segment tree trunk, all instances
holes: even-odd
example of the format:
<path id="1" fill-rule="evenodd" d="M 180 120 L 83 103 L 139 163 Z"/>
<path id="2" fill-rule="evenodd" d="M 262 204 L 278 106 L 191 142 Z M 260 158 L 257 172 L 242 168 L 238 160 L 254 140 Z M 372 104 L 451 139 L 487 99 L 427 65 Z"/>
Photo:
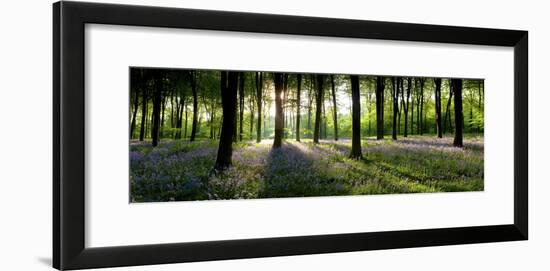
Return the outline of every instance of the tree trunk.
<path id="1" fill-rule="evenodd" d="M 180 98 L 177 104 L 178 104 L 176 112 L 177 116 L 176 117 L 176 130 L 177 128 L 176 135 L 176 139 L 180 139 L 181 137 L 182 119 L 183 110 L 185 103 L 185 99 L 184 97 L 180 97 Z"/>
<path id="2" fill-rule="evenodd" d="M 162 98 L 161 107 L 161 112 L 160 129 L 160 133 L 159 137 L 162 138 L 164 137 L 164 129 L 165 113 L 166 97 L 163 96 Z"/>
<path id="3" fill-rule="evenodd" d="M 239 72 L 229 72 L 221 71 L 221 95 L 223 118 L 218 150 L 217 157 L 214 168 L 219 171 L 223 170 L 231 166 L 232 150 L 232 141 L 235 124 L 236 126 L 235 120 L 237 100 L 238 78 Z"/>
<path id="4" fill-rule="evenodd" d="M 322 118 L 321 129 L 321 137 L 322 139 L 326 139 L 327 137 L 327 123 L 326 116 L 325 105 L 324 100 L 325 102 L 325 97 L 323 97 L 322 110 L 322 115 L 321 120 Z"/>
<path id="5" fill-rule="evenodd" d="M 360 110 L 360 98 L 359 79 L 357 75 L 350 76 L 352 93 L 352 146 L 350 156 L 350 158 L 355 159 L 361 159 L 362 157 L 361 143 Z"/>
<path id="6" fill-rule="evenodd" d="M 414 114 L 415 102 L 416 84 L 416 80 L 415 80 L 413 85 L 415 86 L 412 89 L 410 100 L 411 117 L 410 120 L 410 134 L 413 135 L 414 133 Z"/>
<path id="7" fill-rule="evenodd" d="M 273 148 L 278 148 L 282 146 L 282 139 L 283 135 L 284 125 L 282 102 L 282 94 L 284 86 L 284 74 L 280 73 L 273 73 L 273 77 L 275 88 L 275 108 L 276 112 L 275 119 L 275 132 L 274 137 Z"/>
<path id="8" fill-rule="evenodd" d="M 324 75 L 317 75 L 316 77 L 317 81 L 316 88 L 317 88 L 316 95 L 316 111 L 315 115 L 314 132 L 314 143 L 319 143 L 320 131 L 322 107 L 323 99 L 324 95 L 323 88 L 324 79 Z"/>
<path id="9" fill-rule="evenodd" d="M 423 119 L 424 113 L 423 109 L 424 105 L 424 90 L 425 78 L 420 78 L 420 97 L 418 103 L 419 107 L 418 114 L 418 124 L 417 122 L 418 128 L 418 134 L 423 135 L 423 127 L 424 123 Z"/>
<path id="10" fill-rule="evenodd" d="M 481 81 L 480 79 L 478 82 L 478 109 L 480 114 L 483 114 L 483 93 Z M 482 127 L 481 126 L 479 122 L 478 121 L 478 125 L 477 129 L 479 133 L 480 132 Z"/>
<path id="11" fill-rule="evenodd" d="M 289 79 L 289 75 L 285 73 L 283 73 L 283 98 L 282 102 L 283 114 L 282 113 L 283 119 L 283 138 L 287 138 L 287 133 L 288 129 L 285 129 L 289 127 L 288 123 L 290 119 L 288 116 L 287 104 L 289 91 L 288 90 Z"/>
<path id="12" fill-rule="evenodd" d="M 257 109 L 258 113 L 257 122 L 257 133 L 256 142 L 260 143 L 262 136 L 262 98 L 263 78 L 263 73 L 261 72 L 257 72 L 256 75 L 256 89 Z"/>
<path id="13" fill-rule="evenodd" d="M 188 110 L 186 104 L 185 107 L 185 122 L 184 126 L 185 124 L 184 131 L 184 138 L 188 137 L 187 136 L 188 119 Z"/>
<path id="14" fill-rule="evenodd" d="M 333 109 L 333 113 L 334 129 L 334 140 L 337 141 L 338 139 L 338 130 L 337 111 L 337 106 L 335 90 L 334 75 L 330 74 L 332 93 Z"/>
<path id="15" fill-rule="evenodd" d="M 404 87 L 403 86 L 403 80 L 402 78 L 398 78 L 397 80 L 398 84 L 397 92 L 398 110 L 397 132 L 397 134 L 401 134 L 401 118 L 404 101 L 403 100 Z M 402 96 L 401 101 L 399 98 L 400 94 Z M 399 105 L 399 102 L 401 102 L 401 105 Z"/>
<path id="16" fill-rule="evenodd" d="M 397 138 L 397 125 L 398 105 L 398 80 L 400 80 L 392 76 L 392 105 L 393 111 L 392 132 L 392 139 L 396 140 Z"/>
<path id="17" fill-rule="evenodd" d="M 452 84 L 453 83 L 449 82 L 449 96 L 446 107 L 445 112 L 443 130 L 443 134 L 447 133 L 446 132 L 447 125 L 448 123 L 451 132 L 453 131 L 452 122 L 451 124 L 450 107 L 453 95 L 453 91 Z"/>
<path id="18" fill-rule="evenodd" d="M 441 108 L 441 80 L 440 78 L 436 78 L 434 79 L 435 87 L 435 102 L 436 118 L 437 136 L 442 139 L 442 129 Z"/>
<path id="19" fill-rule="evenodd" d="M 384 138 L 384 96 L 385 82 L 385 78 L 383 77 L 377 77 L 376 90 L 375 97 L 376 95 L 376 115 L 377 135 L 377 139 L 379 140 Z"/>
<path id="20" fill-rule="evenodd" d="M 196 78 L 196 72 L 192 70 L 191 75 L 191 84 L 193 99 L 193 111 L 192 128 L 191 132 L 190 141 L 195 141 L 196 133 L 197 133 L 198 115 L 198 99 L 197 95 Z"/>
<path id="21" fill-rule="evenodd" d="M 176 138 L 175 137 L 174 128 L 176 128 L 176 119 L 174 113 L 175 106 L 174 105 L 174 90 L 171 90 L 170 95 L 170 129 L 171 127 L 170 137 Z"/>
<path id="22" fill-rule="evenodd" d="M 404 120 L 404 137 L 407 137 L 408 121 L 408 117 L 409 101 L 411 90 L 412 83 L 412 79 L 410 78 L 411 77 L 407 78 L 407 88 L 406 99 L 403 99 L 404 97 L 403 92 L 402 95 L 402 99 L 405 101 L 403 102 Z"/>
<path id="23" fill-rule="evenodd" d="M 251 140 L 253 139 L 254 123 L 255 119 L 254 104 L 256 103 L 253 92 L 251 92 L 249 104 L 250 112 L 250 116 L 249 135 L 249 139 Z"/>
<path id="24" fill-rule="evenodd" d="M 147 120 L 146 115 L 147 117 L 148 106 L 147 87 L 146 85 L 142 90 L 142 108 L 141 119 L 140 130 L 139 141 L 144 141 L 146 131 L 145 128 Z"/>
<path id="25" fill-rule="evenodd" d="M 300 142 L 300 120 L 301 112 L 300 114 L 301 100 L 301 92 L 302 76 L 303 75 L 299 74 L 297 76 L 297 92 L 296 111 L 296 130 L 295 128 L 296 136 L 296 141 Z"/>
<path id="26" fill-rule="evenodd" d="M 242 72 L 239 77 L 239 100 L 240 98 L 239 107 L 240 112 L 239 119 L 239 141 L 243 141 L 243 129 L 244 109 L 244 105 L 245 101 L 244 97 L 245 89 L 245 74 L 246 73 Z"/>
<path id="27" fill-rule="evenodd" d="M 238 78 L 237 81 L 237 98 L 235 102 L 236 103 L 235 107 L 234 122 L 234 128 L 232 141 L 236 143 L 238 140 L 238 115 L 239 117 L 238 110 L 239 110 L 238 108 L 239 104 L 237 103 L 238 97 Z"/>
<path id="28" fill-rule="evenodd" d="M 453 86 L 454 96 L 455 94 L 454 100 L 455 122 L 455 135 L 453 145 L 456 147 L 463 147 L 463 116 L 462 93 L 462 79 L 451 79 L 451 83 Z"/>
<path id="29" fill-rule="evenodd" d="M 160 120 L 162 97 L 162 87 L 163 82 L 162 73 L 158 72 L 160 73 L 155 73 L 154 85 L 153 106 L 153 110 L 152 115 L 153 119 L 152 124 L 152 146 L 155 147 L 158 145 L 160 132 Z"/>
<path id="30" fill-rule="evenodd" d="M 136 116 L 138 111 L 139 103 L 139 89 L 141 88 L 136 87 L 135 90 L 135 94 L 133 106 L 133 111 L 131 123 L 130 128 L 130 139 L 132 139 L 134 134 L 136 123 Z"/>
<path id="31" fill-rule="evenodd" d="M 308 115 L 307 122 L 308 136 L 312 136 L 310 134 L 312 126 L 311 125 L 312 107 L 313 80 L 313 75 L 310 75 L 310 78 L 308 90 Z"/>

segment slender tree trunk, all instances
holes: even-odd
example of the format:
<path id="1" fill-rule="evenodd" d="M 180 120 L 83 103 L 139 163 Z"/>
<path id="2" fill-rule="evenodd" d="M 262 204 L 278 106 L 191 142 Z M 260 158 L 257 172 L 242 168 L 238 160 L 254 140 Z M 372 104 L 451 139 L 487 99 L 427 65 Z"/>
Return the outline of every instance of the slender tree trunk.
<path id="1" fill-rule="evenodd" d="M 469 109 L 470 117 L 469 130 L 470 134 L 473 129 L 473 107 L 474 106 L 470 105 L 470 111 Z"/>
<path id="2" fill-rule="evenodd" d="M 441 80 L 440 78 L 436 78 L 434 79 L 435 87 L 435 102 L 436 118 L 437 136 L 442 139 L 442 129 L 441 108 Z"/>
<path id="3" fill-rule="evenodd" d="M 315 116 L 314 133 L 314 143 L 319 143 L 320 134 L 321 116 L 322 106 L 324 94 L 323 90 L 324 76 L 325 75 L 317 75 L 316 77 L 317 81 L 316 88 L 317 86 L 316 101 L 316 112 Z"/>
<path id="4" fill-rule="evenodd" d="M 192 128 L 191 132 L 190 141 L 195 141 L 196 133 L 197 133 L 198 117 L 198 103 L 196 77 L 196 72 L 192 70 L 191 75 L 191 84 L 193 99 L 193 111 Z"/>
<path id="5" fill-rule="evenodd" d="M 257 109 L 258 113 L 257 124 L 257 133 L 256 142 L 260 143 L 262 136 L 262 98 L 263 78 L 263 73 L 261 72 L 257 72 L 256 75 L 256 89 Z"/>
<path id="6" fill-rule="evenodd" d="M 322 114 L 321 133 L 321 137 L 322 139 L 326 139 L 327 137 L 327 126 L 325 106 L 324 100 L 325 102 L 325 97 L 323 97 L 322 110 Z"/>
<path id="7" fill-rule="evenodd" d="M 377 139 L 379 140 L 384 138 L 384 96 L 385 82 L 385 78 L 383 77 L 377 77 L 376 90 L 375 97 L 376 95 L 376 115 L 377 135 Z"/>
<path id="8" fill-rule="evenodd" d="M 410 96 L 412 83 L 412 79 L 410 78 L 411 77 L 407 78 L 407 87 L 406 100 L 405 98 L 403 104 L 404 118 L 404 137 L 407 137 L 408 121 L 409 100 Z M 402 94 L 402 98 L 404 98 L 403 92 Z"/>
<path id="9" fill-rule="evenodd" d="M 450 111 L 450 107 L 453 95 L 453 91 L 452 84 L 453 83 L 449 82 L 449 96 L 446 107 L 445 112 L 443 130 L 443 134 L 447 133 L 446 132 L 447 124 L 449 125 L 450 131 L 451 132 L 453 132 L 453 127 L 451 121 Z"/>
<path id="10" fill-rule="evenodd" d="M 252 92 L 250 96 L 250 101 L 249 105 L 250 111 L 250 116 L 249 135 L 249 139 L 252 140 L 254 135 L 253 136 L 254 127 L 254 123 L 255 119 L 254 114 L 255 116 L 254 108 L 255 100 L 253 92 Z"/>
<path id="11" fill-rule="evenodd" d="M 238 107 L 239 105 L 237 101 L 238 101 L 238 83 L 237 84 L 237 97 L 235 103 L 236 103 L 235 107 L 234 122 L 234 128 L 232 140 L 236 143 L 238 140 L 238 115 L 239 117 L 238 110 L 239 110 Z M 238 82 L 238 78 L 237 81 Z"/>
<path id="12" fill-rule="evenodd" d="M 152 146 L 155 147 L 158 145 L 160 132 L 160 120 L 162 97 L 162 88 L 163 80 L 161 73 L 155 73 L 154 85 L 153 106 L 153 110 L 152 115 L 153 119 L 152 126 Z"/>
<path id="13" fill-rule="evenodd" d="M 398 103 L 398 113 L 397 130 L 397 134 L 401 134 L 401 117 L 403 109 L 403 103 L 404 103 L 403 99 L 400 100 L 400 95 L 403 96 L 404 91 L 403 84 L 403 80 L 402 78 L 398 78 L 397 99 Z M 399 105 L 400 101 L 401 102 L 401 105 Z"/>
<path id="14" fill-rule="evenodd" d="M 133 106 L 133 111 L 131 123 L 130 128 L 130 139 L 132 139 L 134 134 L 136 123 L 136 116 L 138 111 L 139 103 L 139 90 L 141 89 L 136 87 L 135 90 L 135 94 Z"/>
<path id="15" fill-rule="evenodd" d="M 411 104 L 410 107 L 411 111 L 410 126 L 410 134 L 413 135 L 414 133 L 414 114 L 415 102 L 416 84 L 416 80 L 414 80 L 414 82 L 411 94 L 410 100 Z"/>
<path id="16" fill-rule="evenodd" d="M 392 105 L 393 111 L 392 132 L 392 139 L 396 140 L 397 138 L 397 125 L 398 105 L 398 78 L 392 77 L 392 97 L 393 107 Z"/>
<path id="17" fill-rule="evenodd" d="M 244 109 L 244 105 L 245 101 L 244 97 L 245 89 L 245 74 L 246 73 L 242 72 L 239 77 L 239 100 L 240 98 L 239 107 L 240 112 L 239 121 L 239 140 L 242 141 L 243 139 L 243 129 Z"/>
<path id="18" fill-rule="evenodd" d="M 455 135 L 453 145 L 456 147 L 463 147 L 463 115 L 462 92 L 462 79 L 452 79 L 451 82 L 455 96 L 454 99 L 455 123 Z"/>
<path id="19" fill-rule="evenodd" d="M 423 127 L 424 123 L 423 119 L 424 113 L 424 90 L 425 78 L 420 78 L 420 91 L 419 108 L 418 113 L 419 111 L 418 128 L 418 134 L 423 135 L 423 131 L 424 131 Z"/>
<path id="20" fill-rule="evenodd" d="M 147 113 L 147 117 L 145 130 L 146 130 L 145 136 L 147 139 L 147 137 L 151 138 L 152 136 L 151 131 L 150 133 L 151 128 L 152 118 L 153 117 L 151 112 L 149 111 L 153 111 L 148 109 Z M 153 93 L 152 95 L 154 95 Z"/>
<path id="21" fill-rule="evenodd" d="M 174 91 L 173 89 L 170 93 L 170 129 L 171 127 L 170 137 L 175 138 L 175 133 L 174 133 L 176 126 L 176 119 L 174 113 L 175 106 L 174 105 Z"/>
<path id="22" fill-rule="evenodd" d="M 312 108 L 312 100 L 313 88 L 313 83 L 314 79 L 312 74 L 310 77 L 310 82 L 308 90 L 308 117 L 307 122 L 308 136 L 312 136 L 311 135 L 310 133 L 312 128 L 311 124 Z"/>
<path id="23" fill-rule="evenodd" d="M 139 141 L 144 141 L 146 130 L 145 128 L 147 120 L 148 102 L 147 91 L 147 87 L 144 87 L 142 90 L 142 108 L 141 119 L 140 130 Z"/>
<path id="24" fill-rule="evenodd" d="M 285 73 L 283 75 L 283 98 L 282 102 L 283 114 L 282 113 L 283 119 L 283 138 L 287 138 L 287 133 L 288 129 L 284 129 L 289 127 L 288 122 L 290 118 L 287 116 L 289 112 L 288 112 L 287 108 L 288 94 L 289 93 L 288 89 L 289 79 L 289 75 Z"/>
<path id="25" fill-rule="evenodd" d="M 334 140 L 337 141 L 338 139 L 338 130 L 337 111 L 337 104 L 336 99 L 335 88 L 334 75 L 330 74 L 332 93 L 333 109 L 333 113 L 334 131 Z"/>
<path id="26" fill-rule="evenodd" d="M 211 106 L 210 123 L 210 137 L 211 139 L 215 139 L 216 134 L 214 125 L 216 116 L 215 112 L 215 102 L 213 97 L 210 102 L 211 102 Z"/>
<path id="27" fill-rule="evenodd" d="M 483 93 L 481 81 L 480 79 L 478 82 L 478 110 L 480 114 L 483 114 Z M 482 127 L 481 126 L 481 125 L 478 121 L 478 125 L 477 129 L 479 133 L 480 132 Z"/>
<path id="28" fill-rule="evenodd" d="M 221 132 L 216 162 L 214 168 L 219 171 L 226 169 L 232 164 L 232 140 L 234 131 L 236 110 L 237 100 L 238 78 L 239 72 L 229 72 L 221 71 L 221 94 L 223 117 Z"/>
<path id="29" fill-rule="evenodd" d="M 275 88 L 275 108 L 276 112 L 275 119 L 275 132 L 274 137 L 273 148 L 278 148 L 282 146 L 282 142 L 284 126 L 283 112 L 282 103 L 282 94 L 284 86 L 284 74 L 280 73 L 273 73 L 273 77 Z"/>
<path id="30" fill-rule="evenodd" d="M 163 96 L 162 98 L 161 107 L 161 112 L 160 129 L 160 133 L 159 137 L 162 139 L 164 136 L 164 130 L 165 112 L 166 97 Z"/>
<path id="31" fill-rule="evenodd" d="M 180 139 L 181 137 L 182 120 L 183 108 L 185 104 L 185 99 L 184 97 L 180 97 L 180 98 L 177 104 L 178 104 L 176 112 L 177 112 L 176 121 L 176 130 L 177 128 L 176 135 L 176 139 Z"/>
<path id="32" fill-rule="evenodd" d="M 185 107 L 185 121 L 184 134 L 184 138 L 187 138 L 187 134 L 188 120 L 188 110 L 186 104 Z"/>
<path id="33" fill-rule="evenodd" d="M 362 159 L 361 140 L 360 114 L 361 111 L 360 108 L 360 94 L 359 79 L 357 75 L 353 75 L 349 77 L 351 81 L 352 103 L 352 147 L 351 149 L 350 158 L 355 159 Z"/>
<path id="34" fill-rule="evenodd" d="M 303 75 L 299 74 L 297 76 L 297 92 L 296 111 L 296 131 L 295 129 L 296 137 L 296 141 L 300 142 L 300 120 L 301 112 L 300 114 L 301 100 L 301 92 L 302 76 Z"/>

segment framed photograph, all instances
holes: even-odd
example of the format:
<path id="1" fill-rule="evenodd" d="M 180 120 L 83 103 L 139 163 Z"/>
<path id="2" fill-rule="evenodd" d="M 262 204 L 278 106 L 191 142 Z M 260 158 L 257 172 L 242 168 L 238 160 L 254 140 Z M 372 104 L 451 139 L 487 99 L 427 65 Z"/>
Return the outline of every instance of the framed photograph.
<path id="1" fill-rule="evenodd" d="M 527 189 L 528 31 L 384 22 L 61 1 L 53 5 L 53 126 L 53 266 L 59 270 L 231 259 L 524 240 L 528 238 Z"/>

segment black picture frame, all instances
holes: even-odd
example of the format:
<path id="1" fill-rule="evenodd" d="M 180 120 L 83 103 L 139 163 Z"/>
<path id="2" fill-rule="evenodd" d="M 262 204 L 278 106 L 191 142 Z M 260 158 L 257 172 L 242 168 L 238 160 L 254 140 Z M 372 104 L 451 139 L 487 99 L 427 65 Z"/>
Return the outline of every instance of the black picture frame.
<path id="1" fill-rule="evenodd" d="M 231 259 L 401 248 L 523 240 L 528 239 L 528 31 L 460 27 L 293 16 L 124 5 L 72 2 L 62 1 L 53 4 L 53 266 L 59 270 Z M 514 224 L 448 228 L 322 235 L 254 239 L 90 248 L 85 248 L 85 189 L 84 185 L 85 159 L 85 84 L 84 80 L 85 60 L 85 27 L 87 23 L 250 32 L 377 39 L 388 40 L 501 46 L 514 47 Z"/>

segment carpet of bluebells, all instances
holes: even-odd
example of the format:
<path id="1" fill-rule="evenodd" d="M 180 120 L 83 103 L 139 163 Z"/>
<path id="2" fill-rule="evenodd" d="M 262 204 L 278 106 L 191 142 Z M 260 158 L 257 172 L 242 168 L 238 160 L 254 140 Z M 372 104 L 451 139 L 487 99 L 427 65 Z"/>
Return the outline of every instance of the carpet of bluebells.
<path id="1" fill-rule="evenodd" d="M 390 139 L 383 140 L 365 139 L 362 143 L 364 159 L 358 160 L 348 159 L 351 146 L 351 140 L 322 141 L 318 145 L 307 139 L 300 142 L 287 139 L 280 149 L 271 149 L 272 140 L 265 140 L 259 143 L 247 142 L 234 144 L 233 166 L 222 172 L 213 171 L 213 167 L 217 152 L 217 141 L 164 141 L 154 148 L 147 142 L 130 142 L 130 176 L 131 202 L 145 202 L 261 198 L 348 195 L 446 192 L 463 191 L 482 191 L 484 171 L 483 150 L 483 138 L 477 137 L 465 138 L 465 148 L 452 148 L 452 138 L 439 139 L 432 136 L 414 136 L 394 141 Z"/>

